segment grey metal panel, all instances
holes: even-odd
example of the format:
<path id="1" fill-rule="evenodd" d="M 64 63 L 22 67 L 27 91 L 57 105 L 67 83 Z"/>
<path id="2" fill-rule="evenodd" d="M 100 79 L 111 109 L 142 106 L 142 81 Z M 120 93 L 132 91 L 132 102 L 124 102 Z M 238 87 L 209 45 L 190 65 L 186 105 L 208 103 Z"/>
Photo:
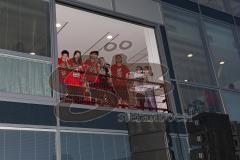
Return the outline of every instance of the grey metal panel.
<path id="1" fill-rule="evenodd" d="M 81 2 L 95 6 L 102 8 L 108 9 L 109 10 L 113 10 L 112 4 L 112 0 L 76 0 L 80 2 Z"/>
<path id="2" fill-rule="evenodd" d="M 158 23 L 162 24 L 162 17 L 160 5 L 159 3 L 151 0 L 114 0 L 115 4 L 116 12 L 120 12 L 121 13 L 126 14 L 139 18 Z"/>

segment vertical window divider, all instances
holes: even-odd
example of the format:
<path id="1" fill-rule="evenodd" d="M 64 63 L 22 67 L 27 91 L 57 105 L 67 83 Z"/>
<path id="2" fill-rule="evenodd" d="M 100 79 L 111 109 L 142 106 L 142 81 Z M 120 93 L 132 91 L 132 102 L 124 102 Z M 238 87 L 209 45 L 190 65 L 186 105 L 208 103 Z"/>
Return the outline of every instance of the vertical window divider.
<path id="1" fill-rule="evenodd" d="M 213 56 L 212 52 L 209 46 L 209 40 L 207 36 L 206 29 L 205 24 L 204 26 L 204 21 L 203 16 L 205 15 L 203 15 L 201 10 L 200 5 L 198 5 L 199 9 L 199 14 L 200 30 L 203 43 L 203 46 L 207 52 L 207 55 L 209 55 L 209 58 L 208 58 L 210 62 L 214 77 L 214 79 L 218 88 L 220 85 L 219 86 L 219 81 L 218 81 L 216 72 L 214 67 Z"/>
<path id="2" fill-rule="evenodd" d="M 58 54 L 57 45 L 57 38 L 56 21 L 56 7 L 55 9 L 56 1 L 54 0 L 50 0 L 50 28 L 51 36 L 50 34 L 51 44 L 51 55 L 53 59 L 52 69 L 52 73 L 57 67 Z M 60 126 L 60 119 L 56 117 L 56 125 L 55 142 L 56 160 L 61 160 L 61 143 Z M 55 91 L 53 91 L 53 99 L 54 97 L 56 101 L 56 105 L 58 103 L 60 99 L 60 94 Z M 56 79 L 52 80 L 55 81 L 56 81 Z M 57 109 L 56 112 L 58 112 Z"/>

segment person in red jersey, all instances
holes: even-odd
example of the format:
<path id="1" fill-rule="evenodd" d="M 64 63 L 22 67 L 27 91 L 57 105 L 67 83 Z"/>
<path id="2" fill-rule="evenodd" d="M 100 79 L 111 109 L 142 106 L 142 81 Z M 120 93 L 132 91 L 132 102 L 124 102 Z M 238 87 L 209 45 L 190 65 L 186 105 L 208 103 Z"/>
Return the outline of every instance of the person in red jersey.
<path id="1" fill-rule="evenodd" d="M 98 75 L 100 71 L 100 67 L 98 62 L 98 58 L 99 52 L 97 51 L 92 51 L 89 56 L 89 59 L 88 59 L 84 62 L 85 76 L 86 79 L 89 84 L 93 84 L 98 83 L 99 79 L 98 80 Z"/>
<path id="2" fill-rule="evenodd" d="M 76 50 L 73 55 L 73 59 L 72 57 L 69 61 L 70 70 L 71 70 L 63 82 L 67 85 L 68 97 L 73 100 L 74 103 L 82 103 L 84 99 L 85 93 L 85 86 L 84 73 L 82 65 L 81 51 Z"/>
<path id="3" fill-rule="evenodd" d="M 67 76 L 64 81 L 66 85 L 67 84 L 68 85 L 81 87 L 84 86 L 84 79 L 83 75 L 84 75 L 82 67 L 82 63 L 81 52 L 77 50 L 76 50 L 73 55 L 73 59 L 72 57 L 69 61 L 70 72 L 71 71 Z"/>
<path id="4" fill-rule="evenodd" d="M 129 74 L 130 72 L 127 66 L 123 64 L 123 59 L 121 55 L 116 55 L 115 57 L 116 63 L 111 67 L 112 81 L 114 88 L 116 92 L 119 97 L 119 104 L 122 105 L 128 105 L 129 100 L 129 96 L 127 84 L 127 79 L 129 78 Z"/>
<path id="5" fill-rule="evenodd" d="M 94 103 L 98 101 L 99 97 L 100 97 L 98 91 L 97 93 L 97 89 L 99 89 L 99 80 L 98 75 L 100 71 L 100 66 L 98 62 L 98 58 L 99 52 L 97 51 L 92 51 L 89 56 L 89 59 L 86 60 L 83 65 L 83 68 L 85 72 L 85 78 L 87 85 L 87 90 L 89 94 L 89 101 Z"/>
<path id="6" fill-rule="evenodd" d="M 82 61 L 81 52 L 82 51 L 76 50 L 73 55 L 73 57 L 69 60 L 69 64 L 72 69 L 75 69 L 82 65 Z"/>
<path id="7" fill-rule="evenodd" d="M 67 75 L 69 67 L 69 61 L 68 63 L 69 56 L 69 52 L 67 50 L 63 50 L 61 53 L 61 57 L 57 59 L 59 60 L 58 61 L 59 75 L 60 83 L 63 83 L 64 80 Z"/>
<path id="8" fill-rule="evenodd" d="M 64 80 L 68 74 L 69 70 L 69 61 L 68 63 L 69 56 L 69 52 L 67 50 L 63 50 L 61 53 L 61 57 L 59 58 L 58 59 L 58 67 L 59 83 L 59 91 L 61 95 L 60 97 L 62 97 L 62 95 L 66 94 L 66 87 L 64 83 Z"/>

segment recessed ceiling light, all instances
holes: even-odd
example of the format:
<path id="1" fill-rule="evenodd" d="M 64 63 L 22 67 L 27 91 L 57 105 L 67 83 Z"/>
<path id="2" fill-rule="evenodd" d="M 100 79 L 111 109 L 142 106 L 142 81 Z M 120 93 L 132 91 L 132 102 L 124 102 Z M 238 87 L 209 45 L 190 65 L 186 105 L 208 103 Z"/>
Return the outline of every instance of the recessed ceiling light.
<path id="1" fill-rule="evenodd" d="M 58 23 L 56 25 L 57 28 L 61 27 L 61 25 L 62 24 Z"/>
<path id="2" fill-rule="evenodd" d="M 190 53 L 186 56 L 189 58 L 193 57 L 193 55 L 194 54 Z"/>
<path id="3" fill-rule="evenodd" d="M 36 55 L 37 54 L 33 52 L 29 53 L 32 55 Z"/>
<path id="4" fill-rule="evenodd" d="M 114 37 L 112 35 L 108 35 L 107 38 L 108 39 L 112 39 Z"/>
<path id="5" fill-rule="evenodd" d="M 226 63 L 224 61 L 220 61 L 219 64 L 222 65 Z"/>
<path id="6" fill-rule="evenodd" d="M 188 82 L 187 78 L 186 80 L 183 81 Z"/>

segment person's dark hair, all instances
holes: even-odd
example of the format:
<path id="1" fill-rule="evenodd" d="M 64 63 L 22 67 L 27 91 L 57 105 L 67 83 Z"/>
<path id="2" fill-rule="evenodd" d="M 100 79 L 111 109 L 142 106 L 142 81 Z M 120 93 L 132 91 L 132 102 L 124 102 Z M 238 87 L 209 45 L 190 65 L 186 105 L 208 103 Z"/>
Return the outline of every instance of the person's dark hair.
<path id="1" fill-rule="evenodd" d="M 143 69 L 141 66 L 136 66 L 136 69 L 144 70 Z"/>
<path id="2" fill-rule="evenodd" d="M 91 50 L 90 55 L 93 54 L 97 55 L 98 56 L 99 55 L 99 51 L 92 51 Z"/>
<path id="3" fill-rule="evenodd" d="M 115 58 L 120 57 L 122 58 L 122 55 L 118 54 L 115 56 Z"/>
<path id="4" fill-rule="evenodd" d="M 153 76 L 153 72 L 151 66 L 144 66 L 144 70 L 149 70 L 150 77 L 151 76 Z"/>
<path id="5" fill-rule="evenodd" d="M 69 52 L 67 50 L 63 50 L 61 53 L 62 57 L 64 54 L 67 54 L 68 58 L 69 56 Z"/>
<path id="6" fill-rule="evenodd" d="M 80 55 L 80 59 L 79 57 L 78 63 L 82 63 L 81 51 L 77 50 L 75 50 L 73 56 L 74 59 L 75 57 L 75 56 L 78 52 Z"/>

